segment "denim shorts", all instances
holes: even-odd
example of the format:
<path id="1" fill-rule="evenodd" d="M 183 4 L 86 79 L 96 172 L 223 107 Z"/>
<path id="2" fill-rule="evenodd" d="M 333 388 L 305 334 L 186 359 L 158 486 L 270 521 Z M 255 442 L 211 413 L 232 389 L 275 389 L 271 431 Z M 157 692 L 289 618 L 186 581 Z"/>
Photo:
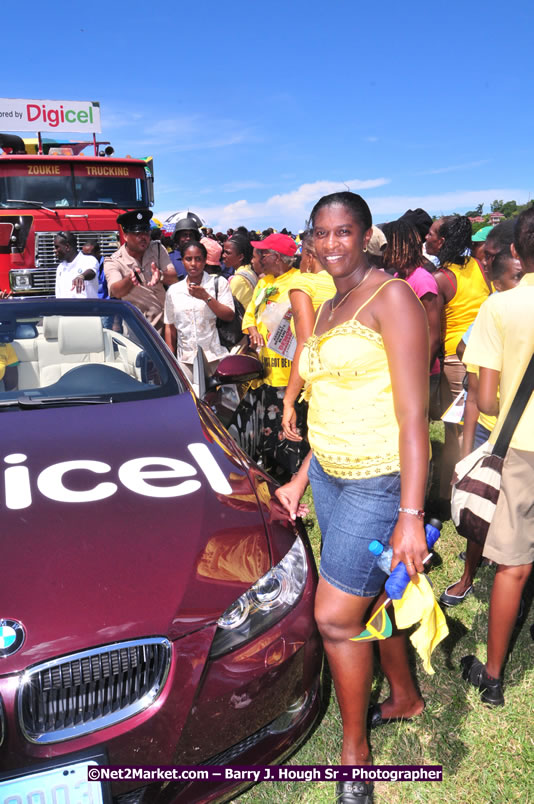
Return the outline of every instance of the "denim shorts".
<path id="1" fill-rule="evenodd" d="M 374 538 L 387 546 L 397 521 L 400 501 L 400 473 L 362 479 L 343 479 L 334 477 L 324 472 L 314 455 L 309 466 L 309 475 L 317 517 L 322 536 L 320 575 L 330 584 L 343 592 L 363 597 L 375 597 L 380 591 L 387 577 L 377 564 L 377 559 L 367 548 Z"/>

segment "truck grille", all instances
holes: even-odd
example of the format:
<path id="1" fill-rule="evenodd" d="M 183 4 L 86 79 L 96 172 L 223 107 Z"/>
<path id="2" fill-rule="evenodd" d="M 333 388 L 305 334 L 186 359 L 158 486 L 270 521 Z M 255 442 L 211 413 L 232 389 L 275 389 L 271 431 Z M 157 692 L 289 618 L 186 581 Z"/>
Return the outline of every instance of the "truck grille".
<path id="1" fill-rule="evenodd" d="M 25 737 L 33 743 L 53 743 L 75 738 L 111 726 L 144 710 L 152 704 L 162 690 L 169 672 L 171 657 L 171 644 L 166 638 L 147 638 L 84 651 L 31 667 L 24 673 L 18 695 L 18 713 L 20 725 Z"/>
<path id="2" fill-rule="evenodd" d="M 55 271 L 58 261 L 54 247 L 54 239 L 58 232 L 36 232 L 36 247 L 35 262 L 36 268 L 40 269 L 53 268 L 55 277 Z M 72 233 L 76 236 L 78 250 L 80 250 L 85 242 L 89 239 L 97 239 L 99 243 L 102 256 L 109 256 L 117 249 L 119 240 L 119 231 L 85 231 Z M 52 285 L 52 293 L 54 290 L 54 285 Z"/>

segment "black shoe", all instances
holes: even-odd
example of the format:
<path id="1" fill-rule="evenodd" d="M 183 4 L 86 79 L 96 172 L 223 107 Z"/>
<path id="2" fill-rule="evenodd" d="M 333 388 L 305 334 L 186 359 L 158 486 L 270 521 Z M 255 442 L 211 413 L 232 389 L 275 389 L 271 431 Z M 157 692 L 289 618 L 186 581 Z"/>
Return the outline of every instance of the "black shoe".
<path id="1" fill-rule="evenodd" d="M 446 606 L 451 607 L 456 606 L 460 604 L 465 600 L 467 596 L 473 592 L 473 587 L 471 584 L 462 595 L 453 595 L 449 593 L 449 589 L 457 583 L 456 581 L 455 583 L 450 585 L 442 594 L 439 599 L 439 602 Z"/>
<path id="2" fill-rule="evenodd" d="M 372 782 L 352 781 L 336 782 L 336 791 L 335 804 L 373 804 L 373 791 L 374 785 Z"/>
<path id="3" fill-rule="evenodd" d="M 488 676 L 485 666 L 473 655 L 469 655 L 462 658 L 460 663 L 463 669 L 462 674 L 463 679 L 469 682 L 481 692 L 481 700 L 485 703 L 494 706 L 500 706 L 504 705 L 504 696 L 500 679 L 494 679 Z"/>
<path id="4" fill-rule="evenodd" d="M 383 725 L 399 722 L 410 722 L 421 715 L 415 715 L 411 717 L 396 717 L 384 718 L 382 715 L 380 704 L 376 704 L 369 707 L 367 715 L 367 724 L 368 728 L 373 729 Z M 423 710 L 420 714 L 425 710 L 423 706 Z"/>

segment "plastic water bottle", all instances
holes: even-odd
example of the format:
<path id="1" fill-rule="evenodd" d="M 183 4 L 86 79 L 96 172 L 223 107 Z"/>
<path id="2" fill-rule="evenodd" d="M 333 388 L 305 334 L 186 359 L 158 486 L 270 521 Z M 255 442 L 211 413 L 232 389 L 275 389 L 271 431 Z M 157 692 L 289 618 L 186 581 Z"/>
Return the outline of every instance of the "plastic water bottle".
<path id="1" fill-rule="evenodd" d="M 387 575 L 391 574 L 391 563 L 393 555 L 393 550 L 389 545 L 386 549 L 383 544 L 378 540 L 374 540 L 369 544 L 368 548 L 374 555 L 378 557 L 378 565 Z M 438 519 L 431 519 L 425 527 L 427 545 L 430 551 L 440 535 L 442 524 Z"/>
<path id="2" fill-rule="evenodd" d="M 386 590 L 390 599 L 400 599 L 402 596 L 410 578 L 403 562 L 399 562 L 392 574 L 391 569 L 391 563 L 393 555 L 393 551 L 391 547 L 385 548 L 383 544 L 377 540 L 373 540 L 367 548 L 378 558 L 378 565 L 384 572 L 390 576 L 386 582 Z M 439 538 L 442 524 L 438 519 L 431 519 L 425 527 L 427 545 L 430 551 Z M 430 558 L 430 552 L 427 557 L 424 561 Z"/>

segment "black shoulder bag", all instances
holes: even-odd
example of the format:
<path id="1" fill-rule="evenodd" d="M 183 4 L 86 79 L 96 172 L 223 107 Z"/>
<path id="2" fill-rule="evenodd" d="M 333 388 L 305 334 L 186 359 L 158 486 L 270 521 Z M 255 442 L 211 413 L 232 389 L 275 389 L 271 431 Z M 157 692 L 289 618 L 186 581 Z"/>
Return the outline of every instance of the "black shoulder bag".
<path id="1" fill-rule="evenodd" d="M 243 339 L 244 335 L 242 328 L 242 322 L 245 310 L 242 304 L 233 296 L 235 311 L 235 315 L 232 321 L 227 321 L 217 318 L 216 324 L 218 331 L 220 343 L 227 348 L 231 349 Z M 218 301 L 218 294 L 219 276 L 214 276 L 215 293 L 215 297 Z"/>

